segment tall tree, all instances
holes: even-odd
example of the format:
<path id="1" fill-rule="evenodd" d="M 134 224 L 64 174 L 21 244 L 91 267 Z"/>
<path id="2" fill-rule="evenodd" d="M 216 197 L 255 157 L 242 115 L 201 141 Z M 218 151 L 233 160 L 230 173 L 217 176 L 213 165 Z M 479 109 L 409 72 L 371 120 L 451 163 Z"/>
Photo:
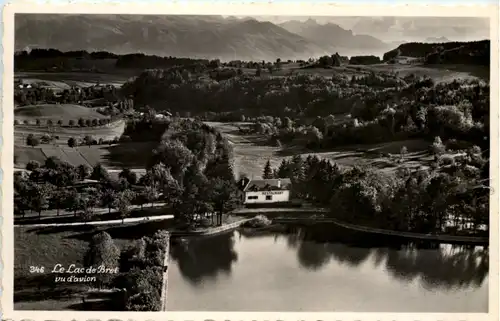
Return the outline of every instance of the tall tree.
<path id="1" fill-rule="evenodd" d="M 86 266 L 91 266 L 96 267 L 103 266 L 107 268 L 115 268 L 119 266 L 120 252 L 119 248 L 115 245 L 113 240 L 109 234 L 105 232 L 101 232 L 93 236 L 84 260 Z M 110 280 L 113 276 L 113 274 L 107 273 L 98 274 L 99 278 L 99 285 L 101 286 L 109 284 Z"/>
<path id="2" fill-rule="evenodd" d="M 270 162 L 270 160 L 267 160 L 267 161 L 264 168 L 263 173 L 263 179 L 272 179 L 273 177 L 273 171 Z"/>

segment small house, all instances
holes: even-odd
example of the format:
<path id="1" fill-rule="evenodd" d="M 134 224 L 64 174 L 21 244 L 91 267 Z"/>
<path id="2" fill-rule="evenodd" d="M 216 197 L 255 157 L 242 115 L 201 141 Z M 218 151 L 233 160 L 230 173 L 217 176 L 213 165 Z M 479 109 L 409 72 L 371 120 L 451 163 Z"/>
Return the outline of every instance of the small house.
<path id="1" fill-rule="evenodd" d="M 244 204 L 264 204 L 284 202 L 289 202 L 290 200 L 291 180 L 287 178 L 288 179 L 270 179 L 250 180 L 247 184 L 243 190 L 245 199 L 244 200 Z"/>

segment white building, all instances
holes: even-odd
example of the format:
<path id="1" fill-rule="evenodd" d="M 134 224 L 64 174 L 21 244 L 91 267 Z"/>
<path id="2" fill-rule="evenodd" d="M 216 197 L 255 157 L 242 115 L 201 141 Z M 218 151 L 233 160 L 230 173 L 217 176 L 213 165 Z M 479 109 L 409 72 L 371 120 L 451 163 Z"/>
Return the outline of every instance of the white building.
<path id="1" fill-rule="evenodd" d="M 261 180 L 250 180 L 243 190 L 245 197 L 244 204 L 263 204 L 283 202 L 288 202 L 290 199 L 291 179 L 263 179 Z"/>

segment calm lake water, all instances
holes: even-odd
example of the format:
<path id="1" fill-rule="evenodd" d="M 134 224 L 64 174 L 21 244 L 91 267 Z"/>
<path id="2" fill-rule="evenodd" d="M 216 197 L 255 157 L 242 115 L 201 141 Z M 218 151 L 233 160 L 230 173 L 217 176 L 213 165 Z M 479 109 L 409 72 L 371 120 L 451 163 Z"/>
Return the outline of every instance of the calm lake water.
<path id="1" fill-rule="evenodd" d="M 488 258 L 487 249 L 442 245 L 437 248 L 427 249 L 408 244 L 374 245 L 372 241 L 363 240 L 364 244 L 338 241 L 320 242 L 314 236 L 315 231 L 300 229 L 284 232 L 251 233 L 235 231 L 211 237 L 191 238 L 183 245 L 172 245 L 168 281 L 168 311 L 258 311 L 389 312 L 488 312 Z"/>

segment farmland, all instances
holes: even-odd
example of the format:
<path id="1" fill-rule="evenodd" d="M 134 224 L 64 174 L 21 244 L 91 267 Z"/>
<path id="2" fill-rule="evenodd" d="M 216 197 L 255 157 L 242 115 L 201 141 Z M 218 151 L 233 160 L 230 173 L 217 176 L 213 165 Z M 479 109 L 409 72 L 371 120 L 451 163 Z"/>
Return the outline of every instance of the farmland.
<path id="1" fill-rule="evenodd" d="M 486 80 L 489 78 L 489 69 L 481 66 L 460 66 L 452 65 L 448 66 L 400 63 L 392 64 L 383 63 L 371 65 L 350 65 L 326 68 L 320 68 L 300 67 L 298 63 L 287 63 L 282 65 L 281 70 L 273 71 L 272 76 L 308 75 L 313 75 L 327 77 L 334 75 L 341 75 L 349 77 L 355 76 L 357 77 L 366 75 L 372 72 L 379 73 L 396 73 L 400 77 L 404 77 L 413 74 L 418 77 L 422 77 L 426 76 L 431 78 L 436 82 L 447 82 L 456 79 L 461 79 L 465 80 L 478 78 Z M 242 68 L 243 72 L 249 75 L 254 75 L 256 71 L 255 69 Z M 271 76 L 267 70 L 262 70 L 262 75 Z"/>
<path id="2" fill-rule="evenodd" d="M 26 136 L 30 134 L 37 135 L 42 135 L 47 134 L 57 136 L 60 138 L 56 138 L 55 143 L 60 144 L 67 144 L 67 140 L 71 137 L 77 137 L 82 138 L 86 135 L 91 135 L 97 139 L 110 140 L 121 136 L 125 128 L 125 121 L 121 120 L 104 126 L 96 127 L 61 127 L 53 126 L 50 128 L 46 126 L 34 126 L 18 125 L 15 129 L 15 137 L 16 145 L 24 145 Z"/>
<path id="3" fill-rule="evenodd" d="M 147 142 L 125 143 L 109 145 L 79 146 L 81 147 L 71 148 L 67 146 L 56 146 L 46 145 L 41 147 L 15 146 L 14 154 L 16 158 L 14 168 L 24 168 L 28 162 L 34 160 L 43 164 L 48 157 L 55 156 L 68 163 L 77 166 L 82 164 L 92 166 L 101 163 L 108 168 L 112 169 L 133 168 L 145 168 L 148 160 L 147 156 L 149 155 L 155 143 Z"/>
<path id="4" fill-rule="evenodd" d="M 396 170 L 401 164 L 396 161 L 400 159 L 399 154 L 404 145 L 408 151 L 404 162 L 405 166 L 412 168 L 417 168 L 421 166 L 426 166 L 431 159 L 427 151 L 430 143 L 422 140 L 414 140 L 396 141 L 382 144 L 358 145 L 346 146 L 328 151 L 310 152 L 306 150 L 297 151 L 293 153 L 282 148 L 267 145 L 259 135 L 247 135 L 239 134 L 237 126 L 248 125 L 248 123 L 233 123 L 207 122 L 207 124 L 216 128 L 223 133 L 224 133 L 233 146 L 235 173 L 240 174 L 245 174 L 253 178 L 261 177 L 265 165 L 268 159 L 273 167 L 277 167 L 283 159 L 290 159 L 292 155 L 299 154 L 304 156 L 313 155 L 333 161 L 339 165 L 348 167 L 358 165 L 371 166 L 389 172 Z"/>
<path id="5" fill-rule="evenodd" d="M 19 121 L 27 121 L 34 124 L 37 119 L 44 120 L 52 120 L 54 123 L 60 120 L 66 125 L 71 120 L 76 121 L 80 118 L 87 119 L 106 119 L 108 117 L 97 112 L 89 108 L 82 106 L 70 104 L 42 104 L 38 105 L 32 105 L 15 108 L 14 113 L 15 119 Z"/>
<path id="6" fill-rule="evenodd" d="M 15 80 L 21 80 L 27 84 L 37 84 L 49 88 L 57 90 L 62 90 L 67 89 L 72 86 L 76 86 L 85 87 L 97 84 L 107 84 L 119 87 L 131 77 L 132 77 L 136 74 L 130 71 L 124 72 L 117 72 L 113 69 L 113 73 L 81 72 L 15 72 Z"/>

